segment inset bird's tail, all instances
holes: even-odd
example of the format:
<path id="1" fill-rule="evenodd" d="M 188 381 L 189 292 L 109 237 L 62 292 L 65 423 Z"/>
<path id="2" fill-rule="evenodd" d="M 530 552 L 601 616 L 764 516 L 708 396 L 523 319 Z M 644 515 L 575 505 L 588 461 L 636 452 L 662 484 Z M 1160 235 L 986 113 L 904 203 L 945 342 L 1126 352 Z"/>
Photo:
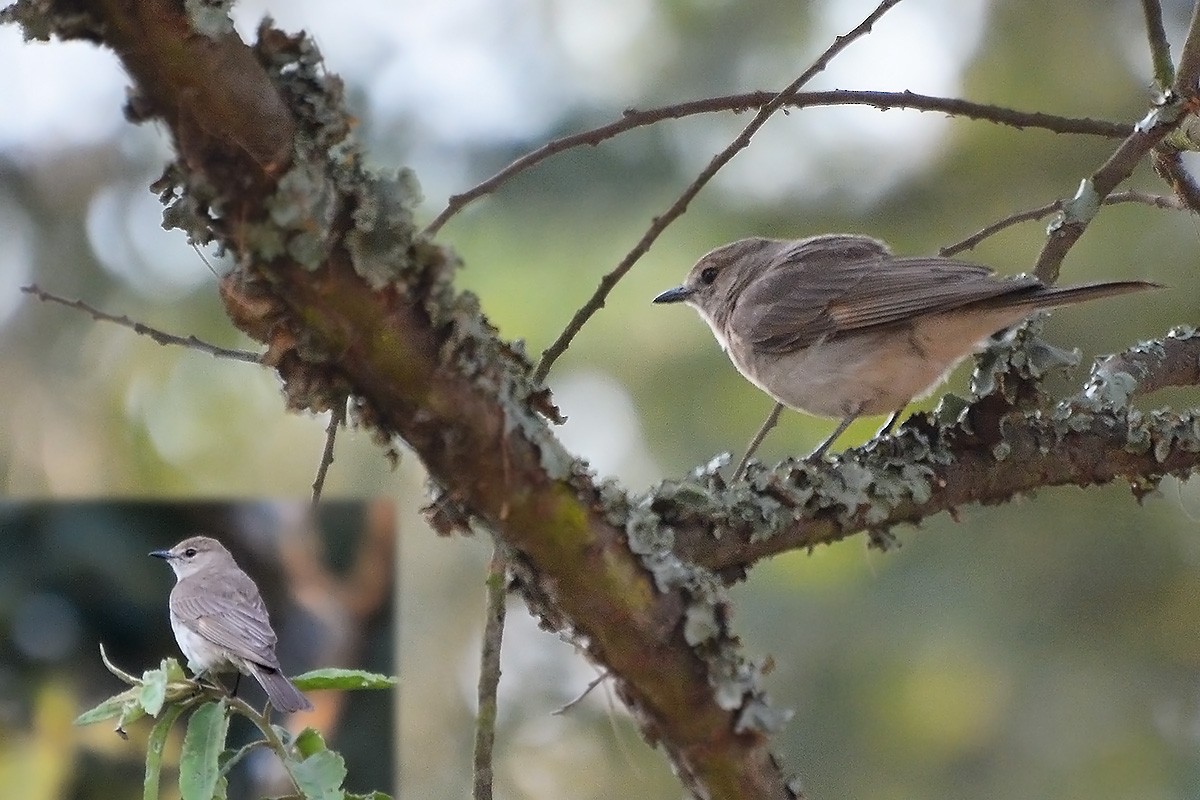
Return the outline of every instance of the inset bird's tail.
<path id="1" fill-rule="evenodd" d="M 249 666 L 252 672 L 253 676 L 264 689 L 272 705 L 280 712 L 287 713 L 313 709 L 312 704 L 291 682 L 282 672 L 252 662 Z"/>

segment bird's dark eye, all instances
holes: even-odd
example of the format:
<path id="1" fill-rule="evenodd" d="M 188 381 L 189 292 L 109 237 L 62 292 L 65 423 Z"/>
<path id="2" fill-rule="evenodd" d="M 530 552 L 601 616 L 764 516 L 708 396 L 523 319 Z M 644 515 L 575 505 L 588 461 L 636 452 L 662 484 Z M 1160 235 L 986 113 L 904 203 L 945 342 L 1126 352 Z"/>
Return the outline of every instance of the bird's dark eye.
<path id="1" fill-rule="evenodd" d="M 703 284 L 710 285 L 714 282 L 718 273 L 718 268 L 711 266 L 702 270 L 700 274 L 700 279 Z"/>
<path id="2" fill-rule="evenodd" d="M 184 553 L 185 557 L 191 558 L 195 556 L 197 552 L 194 548 L 188 548 Z"/>

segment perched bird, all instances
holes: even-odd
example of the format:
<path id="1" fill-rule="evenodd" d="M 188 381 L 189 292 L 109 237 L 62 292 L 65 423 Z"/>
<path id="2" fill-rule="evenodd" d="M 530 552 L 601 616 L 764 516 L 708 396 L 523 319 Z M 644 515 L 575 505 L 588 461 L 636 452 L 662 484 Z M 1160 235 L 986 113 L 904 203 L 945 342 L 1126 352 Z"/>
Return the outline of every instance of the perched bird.
<path id="1" fill-rule="evenodd" d="M 180 649 L 188 660 L 190 668 L 196 676 L 231 670 L 253 676 L 264 689 L 272 705 L 282 713 L 312 709 L 311 703 L 284 675 L 275 653 L 276 636 L 271 626 L 266 608 L 255 583 L 236 563 L 227 549 L 220 542 L 208 537 L 196 536 L 184 540 L 168 550 L 155 551 L 149 554 L 166 560 L 178 579 L 169 596 L 170 623 Z"/>
<path id="2" fill-rule="evenodd" d="M 858 235 L 834 234 L 795 240 L 748 238 L 719 247 L 704 255 L 691 269 L 682 285 L 655 296 L 654 303 L 684 302 L 697 310 L 741 374 L 783 405 L 812 414 L 841 419 L 836 429 L 809 457 L 817 460 L 853 421 L 863 415 L 893 414 L 881 433 L 887 433 L 909 401 L 929 394 L 964 357 L 981 349 L 989 336 L 1021 321 L 1037 310 L 1149 289 L 1158 285 L 1138 280 L 1061 287 L 1047 286 L 1034 276 L 997 277 L 986 267 L 945 257 L 898 257 L 880 240 Z M 756 446 L 777 415 L 778 407 L 751 447 Z"/>

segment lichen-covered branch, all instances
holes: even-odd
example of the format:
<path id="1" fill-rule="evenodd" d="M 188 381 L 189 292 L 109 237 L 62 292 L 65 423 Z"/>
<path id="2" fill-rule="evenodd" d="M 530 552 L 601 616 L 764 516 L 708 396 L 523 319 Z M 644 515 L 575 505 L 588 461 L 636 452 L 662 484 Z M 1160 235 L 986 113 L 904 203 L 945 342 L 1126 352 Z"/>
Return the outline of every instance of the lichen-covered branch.
<path id="1" fill-rule="evenodd" d="M 748 482 L 727 486 L 715 475 L 701 472 L 686 480 L 663 483 L 643 501 L 661 523 L 673 528 L 675 553 L 734 579 L 758 560 L 787 551 L 831 543 L 864 530 L 883 531 L 971 504 L 997 504 L 1038 488 L 1067 485 L 1085 487 L 1124 479 L 1140 497 L 1166 475 L 1186 476 L 1200 467 L 1200 410 L 1142 412 L 1129 408 L 1129 400 L 1168 386 L 1200 386 L 1200 334 L 1182 327 L 1159 339 L 1098 361 L 1080 394 L 1047 407 L 1024 409 L 1012 406 L 999 391 L 955 412 L 953 425 L 921 415 L 909 420 L 895 435 L 846 452 L 837 463 L 815 465 L 789 460 L 773 469 L 750 470 Z"/>
<path id="2" fill-rule="evenodd" d="M 106 1 L 84 9 L 26 0 L 7 13 L 33 34 L 85 35 L 114 49 L 135 81 L 134 116 L 161 120 L 172 134 L 179 157 L 156 186 L 168 206 L 165 218 L 200 241 L 219 240 L 237 259 L 237 268 L 221 282 L 221 297 L 233 322 L 268 346 L 263 360 L 282 376 L 288 405 L 322 411 L 351 396 L 357 421 L 387 443 L 399 436 L 417 453 L 447 498 L 506 542 L 529 604 L 548 624 L 571 631 L 579 645 L 608 669 L 649 739 L 663 745 L 685 785 L 696 795 L 714 798 L 782 798 L 796 796 L 768 748 L 768 732 L 783 717 L 764 701 L 756 667 L 743 661 L 726 626 L 724 587 L 706 570 L 682 563 L 651 541 L 630 549 L 626 522 L 586 471 L 553 437 L 545 420 L 558 417 L 546 391 L 529 379 L 531 367 L 519 349 L 499 340 L 471 296 L 452 289 L 455 262 L 444 249 L 418 236 L 411 210 L 418 196 L 410 174 L 385 177 L 368 173 L 351 138 L 337 79 L 325 73 L 311 41 L 262 27 L 253 50 L 212 22 L 210 5 L 201 21 L 187 18 L 184 5 L 168 0 Z"/>
<path id="3" fill-rule="evenodd" d="M 556 440 L 549 425 L 559 414 L 520 347 L 500 340 L 471 295 L 454 290 L 455 261 L 447 250 L 419 234 L 412 215 L 418 193 L 411 173 L 379 176 L 365 171 L 342 104 L 340 82 L 324 70 L 312 41 L 263 26 L 252 49 L 221 23 L 220 6 L 163 0 L 100 0 L 93 4 L 22 0 L 0 18 L 21 21 L 30 36 L 84 37 L 114 49 L 135 82 L 130 117 L 159 120 L 172 135 L 179 156 L 156 185 L 167 205 L 166 220 L 199 241 L 218 240 L 238 263 L 218 289 L 235 325 L 266 345 L 263 363 L 279 371 L 289 407 L 323 412 L 350 400 L 353 418 L 389 447 L 399 438 L 416 452 L 441 491 L 447 519 L 483 524 L 503 542 L 525 599 L 548 625 L 565 631 L 609 673 L 649 739 L 663 745 L 687 789 L 706 798 L 784 798 L 798 795 L 768 749 L 769 735 L 787 716 L 769 705 L 760 685 L 760 667 L 743 659 L 729 628 L 725 583 L 765 554 L 841 538 L 865 527 L 878 531 L 971 502 L 995 502 L 1038 486 L 1093 483 L 1123 477 L 1142 486 L 1165 474 L 1195 468 L 1200 450 L 1194 417 L 1075 406 L 1040 412 L 1013 405 L 1003 393 L 991 394 L 960 417 L 935 423 L 924 418 L 833 466 L 784 465 L 774 470 L 751 468 L 749 482 L 730 489 L 705 473 L 635 498 L 611 482 L 600 482 Z M 1158 367 L 1146 360 L 1110 371 L 1151 386 Z"/>

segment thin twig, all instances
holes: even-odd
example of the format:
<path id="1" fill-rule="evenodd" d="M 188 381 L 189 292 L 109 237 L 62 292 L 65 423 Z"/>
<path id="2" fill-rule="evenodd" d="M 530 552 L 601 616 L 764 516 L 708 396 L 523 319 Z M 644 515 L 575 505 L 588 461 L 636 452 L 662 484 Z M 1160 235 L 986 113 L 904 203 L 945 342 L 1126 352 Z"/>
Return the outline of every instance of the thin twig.
<path id="1" fill-rule="evenodd" d="M 559 716 L 564 715 L 585 699 L 593 690 L 607 679 L 613 675 L 610 671 L 604 669 L 597 677 L 590 681 L 581 693 L 551 714 Z"/>
<path id="2" fill-rule="evenodd" d="M 1155 172 L 1166 181 L 1183 206 L 1196 213 L 1200 213 L 1200 185 L 1187 169 L 1179 151 L 1159 146 L 1153 154 L 1152 161 Z"/>
<path id="3" fill-rule="evenodd" d="M 1020 223 L 1044 218 L 1063 209 L 1064 201 L 1060 199 L 1053 202 L 1036 208 L 1014 213 L 983 228 L 960 242 L 941 248 L 938 255 L 949 257 L 977 246 L 985 239 L 1007 228 Z M 1102 200 L 1102 205 L 1112 205 L 1124 203 L 1139 203 L 1163 209 L 1180 210 L 1189 210 L 1187 205 L 1177 197 L 1169 195 L 1156 195 L 1133 190 L 1111 194 Z"/>
<path id="4" fill-rule="evenodd" d="M 1129 177 L 1140 161 L 1188 116 L 1187 109 L 1195 104 L 1197 95 L 1197 79 L 1200 75 L 1200 2 L 1194 8 L 1173 84 L 1157 106 L 1136 126 L 1134 131 L 1091 176 L 1083 181 L 1075 197 L 1064 205 L 1064 215 L 1050 230 L 1033 271 L 1035 275 L 1047 284 L 1055 283 L 1063 259 L 1089 226 L 1097 207 L 1118 185 Z"/>
<path id="5" fill-rule="evenodd" d="M 326 438 L 324 448 L 315 479 L 312 485 L 312 507 L 316 507 L 319 503 L 329 468 L 334 460 L 334 453 L 337 430 L 346 420 L 346 403 L 344 399 L 334 404 L 326 431 Z"/>
<path id="6" fill-rule="evenodd" d="M 258 739 L 250 742 L 244 745 L 240 748 L 222 764 L 219 771 L 219 775 L 225 776 L 247 755 L 256 748 L 269 746 L 268 742 L 264 739 Z"/>
<path id="7" fill-rule="evenodd" d="M 500 676 L 500 662 L 507 597 L 506 564 L 501 545 L 496 543 L 490 563 L 486 583 L 485 625 L 480 660 L 480 672 L 477 691 L 478 704 L 473 753 L 473 800 L 491 800 L 493 795 L 495 730 L 498 710 L 497 695 Z"/>
<path id="8" fill-rule="evenodd" d="M 590 130 L 552 140 L 515 160 L 487 179 L 468 190 L 450 197 L 447 205 L 424 230 L 424 235 L 433 236 L 456 214 L 472 202 L 493 192 L 518 174 L 555 155 L 579 146 L 595 146 L 628 131 L 669 120 L 709 113 L 740 112 L 764 106 L 779 95 L 766 90 L 709 98 L 644 110 L 627 110 L 618 120 Z M 786 95 L 783 105 L 792 108 L 843 105 L 865 105 L 884 110 L 901 108 L 927 112 L 942 112 L 949 115 L 992 122 L 1020 129 L 1039 128 L 1054 132 L 1120 138 L 1128 136 L 1132 129 L 1132 125 L 1084 118 L 1070 118 L 1036 112 L 1027 112 L 959 99 L 903 92 L 833 90 L 818 92 L 793 92 Z"/>
<path id="9" fill-rule="evenodd" d="M 160 345 L 176 345 L 203 352 L 218 358 L 223 358 L 253 363 L 263 363 L 261 354 L 248 351 L 220 347 L 203 341 L 194 336 L 180 337 L 151 327 L 133 320 L 126 316 L 117 316 L 99 310 L 80 300 L 70 300 L 43 290 L 35 284 L 21 287 L 22 292 L 33 295 L 42 301 L 55 303 L 84 312 L 99 321 L 111 322 L 130 329 L 140 335 L 147 336 Z"/>
<path id="10" fill-rule="evenodd" d="M 833 42 L 805 71 L 762 107 L 729 146 L 716 155 L 694 180 L 662 215 L 655 217 L 641 239 L 613 270 L 604 276 L 594 294 L 575 314 L 557 339 L 544 352 L 534 371 L 533 378 L 536 384 L 543 381 L 554 363 L 569 346 L 573 338 L 587 321 L 603 306 L 607 295 L 649 248 L 663 231 L 686 210 L 690 202 L 724 165 L 749 144 L 752 137 L 800 86 L 825 69 L 829 61 L 854 41 L 868 33 L 881 16 L 901 1 L 884 0 L 855 28 L 847 34 L 835 38 Z"/>
<path id="11" fill-rule="evenodd" d="M 1153 71 L 1157 88 L 1161 92 L 1172 86 L 1174 79 L 1174 71 L 1170 56 L 1170 50 L 1165 31 L 1160 3 L 1156 0 L 1141 0 L 1146 24 L 1146 29 Z"/>

